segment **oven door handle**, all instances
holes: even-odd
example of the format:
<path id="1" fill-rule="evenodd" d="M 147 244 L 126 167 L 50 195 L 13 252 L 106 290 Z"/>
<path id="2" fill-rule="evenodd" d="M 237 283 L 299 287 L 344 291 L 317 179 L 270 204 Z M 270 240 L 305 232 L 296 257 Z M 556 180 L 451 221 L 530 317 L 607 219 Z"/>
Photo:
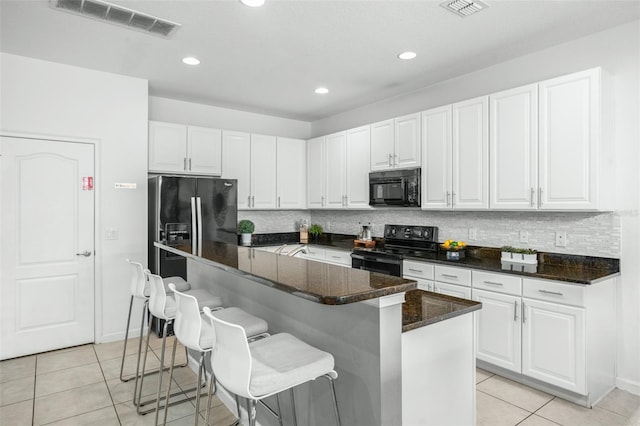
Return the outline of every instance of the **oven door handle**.
<path id="1" fill-rule="evenodd" d="M 381 258 L 377 257 L 369 257 L 356 254 L 351 254 L 351 258 L 359 260 L 368 261 L 383 263 L 392 264 L 396 265 L 401 264 L 401 260 L 397 260 Z"/>

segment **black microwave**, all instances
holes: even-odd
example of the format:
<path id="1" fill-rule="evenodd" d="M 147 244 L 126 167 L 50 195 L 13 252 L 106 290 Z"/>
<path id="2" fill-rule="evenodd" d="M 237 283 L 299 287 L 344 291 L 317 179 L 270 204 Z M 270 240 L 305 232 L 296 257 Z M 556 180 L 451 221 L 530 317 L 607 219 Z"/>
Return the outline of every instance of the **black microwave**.
<path id="1" fill-rule="evenodd" d="M 374 206 L 388 206 L 421 207 L 421 192 L 420 188 L 421 178 L 421 168 L 415 168 L 413 169 L 404 169 L 369 173 L 369 205 Z"/>

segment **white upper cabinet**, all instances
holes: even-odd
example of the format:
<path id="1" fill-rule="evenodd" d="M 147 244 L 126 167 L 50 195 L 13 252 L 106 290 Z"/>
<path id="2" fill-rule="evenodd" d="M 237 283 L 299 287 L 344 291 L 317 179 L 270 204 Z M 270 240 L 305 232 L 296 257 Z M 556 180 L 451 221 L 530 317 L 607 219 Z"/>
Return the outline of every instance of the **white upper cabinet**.
<path id="1" fill-rule="evenodd" d="M 612 149 L 606 150 L 601 147 L 601 136 L 603 128 L 607 137 L 608 122 L 601 122 L 601 88 L 602 74 L 601 69 L 597 68 L 541 82 L 539 86 L 539 110 L 540 130 L 539 134 L 540 208 L 556 210 L 588 210 L 605 209 L 609 207 L 608 194 L 612 193 L 611 180 Z"/>
<path id="2" fill-rule="evenodd" d="M 306 205 L 306 140 L 278 137 L 277 142 L 277 207 L 283 209 L 304 209 Z"/>
<path id="3" fill-rule="evenodd" d="M 489 166 L 488 155 L 488 141 L 489 137 L 488 120 L 488 96 L 477 98 L 457 103 L 452 105 L 453 124 L 452 143 L 452 186 L 451 203 L 454 208 L 465 209 L 485 209 L 489 208 L 488 195 Z"/>
<path id="4" fill-rule="evenodd" d="M 223 145 L 222 149 L 223 155 L 223 164 L 222 177 L 229 179 L 237 179 L 238 196 L 238 209 L 246 209 L 251 207 L 251 190 L 250 186 L 251 182 L 251 135 L 248 133 L 229 131 L 223 131 Z"/>
<path id="5" fill-rule="evenodd" d="M 379 122 L 371 125 L 371 171 L 386 170 L 396 168 L 407 168 L 420 166 L 420 113 L 405 116 Z"/>
<path id="6" fill-rule="evenodd" d="M 534 84 L 490 95 L 490 124 L 489 128 L 490 142 L 489 150 L 490 154 L 490 209 L 537 209 L 538 176 L 538 86 Z"/>
<path id="7" fill-rule="evenodd" d="M 326 171 L 325 176 L 326 200 L 325 207 L 330 208 L 341 208 L 345 207 L 346 182 L 346 132 L 340 132 L 325 137 L 326 151 Z"/>
<path id="8" fill-rule="evenodd" d="M 307 141 L 307 208 L 314 209 L 319 209 L 325 207 L 325 166 L 326 162 L 325 153 L 325 137 L 318 137 Z"/>
<path id="9" fill-rule="evenodd" d="M 212 175 L 217 176 L 221 175 L 221 130 L 170 123 L 149 121 L 149 162 L 148 167 L 150 172 Z"/>
<path id="10" fill-rule="evenodd" d="M 275 136 L 270 136 L 251 134 L 251 183 L 250 187 L 251 197 L 251 208 L 266 209 L 271 209 L 276 208 L 277 194 L 277 184 L 276 180 L 277 172 L 277 140 Z"/>
<path id="11" fill-rule="evenodd" d="M 364 126 L 355 129 L 309 140 L 307 144 L 307 207 L 312 209 L 325 208 L 337 209 L 352 208 L 369 208 L 368 183 L 368 176 L 370 164 L 370 126 Z"/>
<path id="12" fill-rule="evenodd" d="M 395 138 L 393 158 L 395 167 L 400 168 L 408 168 L 420 166 L 420 113 L 416 113 L 394 119 L 395 129 Z"/>
<path id="13" fill-rule="evenodd" d="M 422 112 L 422 146 L 423 150 L 422 171 L 422 209 L 443 209 L 451 207 L 452 153 L 452 134 L 451 106 L 450 105 Z"/>
<path id="14" fill-rule="evenodd" d="M 369 180 L 368 180 L 370 164 L 370 126 L 364 126 L 347 131 L 346 155 L 347 167 L 345 202 L 346 206 L 352 208 L 369 208 Z"/>

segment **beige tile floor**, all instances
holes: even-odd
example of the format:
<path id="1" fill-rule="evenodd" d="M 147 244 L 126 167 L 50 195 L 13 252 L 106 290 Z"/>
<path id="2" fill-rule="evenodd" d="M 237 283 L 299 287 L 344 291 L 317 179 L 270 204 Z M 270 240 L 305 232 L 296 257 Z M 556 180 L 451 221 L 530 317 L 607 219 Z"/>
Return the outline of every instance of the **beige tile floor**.
<path id="1" fill-rule="evenodd" d="M 119 377 L 122 342 L 95 345 L 87 345 L 0 362 L 0 426 L 35 425 L 153 425 L 154 415 L 138 416 L 132 403 L 133 382 L 120 382 Z M 517 425 L 536 426 L 640 425 L 640 397 L 618 389 L 614 390 L 595 408 L 587 409 L 478 369 L 477 378 L 477 424 L 483 426 Z M 173 426 L 194 424 L 194 405 L 190 402 L 170 407 L 167 423 Z M 212 403 L 214 425 L 231 425 L 236 417 L 215 398 Z M 196 375 L 186 367 L 175 371 L 172 389 L 183 389 L 194 386 Z M 128 345 L 124 372 L 131 372 L 135 369 L 137 342 L 133 338 Z M 159 366 L 160 339 L 154 338 L 151 345 L 154 351 L 150 357 L 150 367 Z M 145 395 L 153 396 L 157 388 L 157 374 L 145 381 Z M 200 415 L 203 421 L 206 407 L 203 402 Z M 178 352 L 184 359 L 184 352 Z"/>

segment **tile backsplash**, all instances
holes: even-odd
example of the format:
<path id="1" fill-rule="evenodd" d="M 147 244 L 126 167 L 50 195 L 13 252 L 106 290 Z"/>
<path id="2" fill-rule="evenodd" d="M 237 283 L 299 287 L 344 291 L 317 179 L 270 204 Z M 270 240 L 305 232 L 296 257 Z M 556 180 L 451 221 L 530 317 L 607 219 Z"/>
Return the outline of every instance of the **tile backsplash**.
<path id="1" fill-rule="evenodd" d="M 340 210 L 284 211 L 241 211 L 238 215 L 239 219 L 252 219 L 256 225 L 256 233 L 290 232 L 297 231 L 300 218 L 306 218 L 311 223 L 320 223 L 326 232 L 350 234 L 356 234 L 359 229 L 359 222 L 373 224 L 373 237 L 382 237 L 384 224 L 427 225 L 439 227 L 439 241 L 448 239 L 463 240 L 473 245 L 496 247 L 507 245 L 540 250 L 539 251 L 620 258 L 620 218 L 616 213 L 522 212 L 465 212 L 425 211 L 407 208 L 388 208 L 384 209 L 349 211 Z M 566 247 L 555 247 L 555 232 L 566 232 Z M 477 238 L 473 240 L 469 238 L 469 229 L 476 229 Z M 528 243 L 520 243 L 520 233 L 526 233 Z"/>

